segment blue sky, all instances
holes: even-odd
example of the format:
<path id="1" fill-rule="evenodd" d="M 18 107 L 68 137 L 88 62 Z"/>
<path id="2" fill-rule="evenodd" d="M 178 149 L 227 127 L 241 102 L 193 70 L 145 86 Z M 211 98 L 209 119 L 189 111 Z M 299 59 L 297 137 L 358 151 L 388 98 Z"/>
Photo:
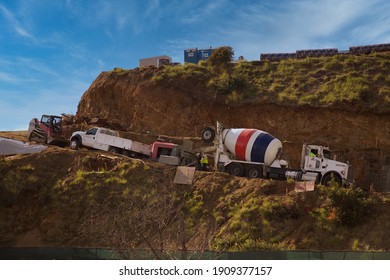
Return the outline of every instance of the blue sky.
<path id="1" fill-rule="evenodd" d="M 180 0 L 17 0 L 0 0 L 0 131 L 26 129 L 31 118 L 46 114 L 76 113 L 80 98 L 100 72 L 119 67 L 130 69 L 138 66 L 140 58 L 162 55 L 170 55 L 174 61 L 183 62 L 183 49 L 196 47 L 201 48 L 216 47 L 226 45 L 232 46 L 237 57 L 241 55 L 250 60 L 259 60 L 259 53 L 276 52 L 293 52 L 298 49 L 331 48 L 346 50 L 350 46 L 384 43 L 390 43 L 390 2 L 386 0 L 265 0 L 261 1 L 237 0 L 198 0 L 194 1 Z"/>

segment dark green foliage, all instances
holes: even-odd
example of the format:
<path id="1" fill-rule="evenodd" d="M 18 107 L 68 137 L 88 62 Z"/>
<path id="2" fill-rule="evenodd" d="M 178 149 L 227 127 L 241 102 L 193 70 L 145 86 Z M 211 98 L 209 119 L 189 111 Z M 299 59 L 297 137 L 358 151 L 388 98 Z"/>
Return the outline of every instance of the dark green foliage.
<path id="1" fill-rule="evenodd" d="M 38 177 L 33 174 L 34 168 L 30 165 L 26 165 L 17 167 L 12 165 L 10 161 L 0 160 L 0 207 L 9 207 L 25 192 L 37 189 L 41 184 Z"/>
<path id="2" fill-rule="evenodd" d="M 290 197 L 265 197 L 261 198 L 253 197 L 248 197 L 240 205 L 236 204 L 235 207 L 231 207 L 230 212 L 227 218 L 228 222 L 222 227 L 220 231 L 213 240 L 212 244 L 212 248 L 216 250 L 226 250 L 230 251 L 243 250 L 268 249 L 276 249 L 284 247 L 283 241 L 290 232 L 290 228 L 294 223 L 295 220 L 305 214 L 298 199 Z M 221 223 L 223 219 L 218 212 L 218 222 Z"/>
<path id="3" fill-rule="evenodd" d="M 331 201 L 332 205 L 336 210 L 336 217 L 341 225 L 350 226 L 354 226 L 359 224 L 363 222 L 366 218 L 373 210 L 374 201 L 370 197 L 368 192 L 363 190 L 359 188 L 348 188 L 332 187 L 328 189 L 328 194 Z"/>
<path id="4" fill-rule="evenodd" d="M 207 62 L 210 67 L 210 68 L 213 73 L 220 74 L 226 72 L 227 72 L 230 77 L 232 67 L 231 63 L 233 59 L 234 55 L 234 52 L 231 46 L 224 46 L 214 50 Z"/>

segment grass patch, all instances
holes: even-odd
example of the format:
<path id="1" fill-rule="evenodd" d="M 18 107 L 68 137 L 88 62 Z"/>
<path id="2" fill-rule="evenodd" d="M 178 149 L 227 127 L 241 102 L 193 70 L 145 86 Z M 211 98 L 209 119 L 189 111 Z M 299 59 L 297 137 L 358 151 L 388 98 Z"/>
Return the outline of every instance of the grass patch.
<path id="1" fill-rule="evenodd" d="M 170 81 L 181 78 L 186 79 L 192 79 L 207 78 L 210 73 L 206 67 L 201 65 L 193 64 L 186 64 L 184 65 L 166 65 L 160 68 L 158 72 L 153 76 L 152 80 L 156 82 L 166 81 Z"/>
<path id="2" fill-rule="evenodd" d="M 213 213 L 218 230 L 212 241 L 211 248 L 217 251 L 234 251 L 268 249 L 272 250 L 285 249 L 336 248 L 343 248 L 353 250 L 357 248 L 369 248 L 349 241 L 349 236 L 348 232 L 364 224 L 372 217 L 381 201 L 358 188 L 319 187 L 317 191 L 312 193 L 290 194 L 286 196 L 270 197 L 248 195 L 238 203 L 231 200 L 221 200 L 218 210 Z M 303 235 L 299 232 L 311 233 Z M 228 212 L 221 210 L 228 208 Z"/>
<path id="3" fill-rule="evenodd" d="M 303 59 L 290 59 L 277 62 L 267 62 L 255 63 L 243 61 L 236 64 L 228 70 L 216 72 L 211 71 L 207 61 L 197 65 L 191 64 L 172 66 L 163 66 L 152 78 L 156 83 L 173 82 L 183 88 L 188 87 L 188 83 L 181 85 L 182 81 L 189 81 L 203 84 L 209 90 L 226 96 L 226 102 L 230 104 L 239 104 L 249 101 L 254 104 L 263 102 L 280 104 L 292 106 L 333 106 L 351 109 L 357 108 L 382 113 L 390 113 L 390 101 L 388 85 L 390 78 L 390 54 L 386 53 L 356 56 L 352 55 L 338 55 L 330 57 L 310 57 Z"/>

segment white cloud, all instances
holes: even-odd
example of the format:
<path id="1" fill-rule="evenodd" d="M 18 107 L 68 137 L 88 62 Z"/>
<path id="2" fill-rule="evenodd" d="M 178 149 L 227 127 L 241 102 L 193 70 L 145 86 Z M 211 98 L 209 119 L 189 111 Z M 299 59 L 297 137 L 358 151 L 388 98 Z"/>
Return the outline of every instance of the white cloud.
<path id="1" fill-rule="evenodd" d="M 32 78 L 22 77 L 5 72 L 0 72 L 0 82 L 4 82 L 6 83 L 20 85 L 18 84 L 29 82 L 29 83 L 38 81 L 37 80 L 37 79 Z"/>
<path id="2" fill-rule="evenodd" d="M 10 90 L 0 89 L 0 131 L 9 130 L 18 130 L 22 127 L 27 127 L 30 120 L 34 117 L 39 117 L 43 114 L 54 114 L 58 115 L 62 113 L 71 113 L 75 114 L 77 110 L 77 106 L 83 93 L 87 90 L 90 84 L 91 83 L 75 79 L 69 80 L 65 78 L 56 82 L 55 85 L 48 85 L 38 89 L 32 89 L 27 93 L 22 90 Z"/>
<path id="3" fill-rule="evenodd" d="M 371 7 L 367 11 L 366 15 L 362 16 L 362 20 L 355 25 L 352 29 L 351 35 L 355 38 L 360 42 L 364 44 L 381 43 L 390 43 L 390 18 L 388 12 L 390 9 L 390 2 L 384 1 L 374 1 Z"/>
<path id="4" fill-rule="evenodd" d="M 29 69 L 32 70 L 30 73 L 34 73 L 33 76 L 36 76 L 35 77 L 39 75 L 59 77 L 60 75 L 48 62 L 37 59 L 25 57 L 18 57 L 15 59 L 15 63 L 19 65 L 20 68 L 24 67 Z"/>
<path id="5" fill-rule="evenodd" d="M 30 39 L 35 40 L 34 36 L 28 31 L 26 26 L 22 26 L 24 25 L 17 19 L 16 15 L 9 10 L 4 6 L 0 4 L 0 11 L 4 16 L 8 23 L 15 32 L 17 34 L 23 37 Z"/>
<path id="6" fill-rule="evenodd" d="M 0 81 L 8 83 L 16 83 L 18 82 L 18 78 L 15 76 L 8 73 L 2 72 L 0 72 Z"/>
<path id="7" fill-rule="evenodd" d="M 303 0 L 299 1 L 259 2 L 240 6 L 238 3 L 224 14 L 233 14 L 228 18 L 220 22 L 216 20 L 211 23 L 205 35 L 197 33 L 197 40 L 209 40 L 210 44 L 230 44 L 235 50 L 236 55 L 243 55 L 249 59 L 259 59 L 259 54 L 263 52 L 293 52 L 298 49 L 323 48 L 345 48 L 344 44 L 354 45 L 358 42 L 363 42 L 362 38 L 368 38 L 364 41 L 371 43 L 375 41 L 382 44 L 389 36 L 390 20 L 386 12 L 390 9 L 390 4 L 384 1 L 342 0 L 334 0 L 316 1 Z M 339 45 L 342 41 L 344 45 Z"/>
<path id="8" fill-rule="evenodd" d="M 148 0 L 150 1 L 146 1 L 146 8 L 145 13 L 144 13 L 146 18 L 158 18 L 159 16 L 159 10 L 161 9 L 160 5 L 160 1 L 158 0 Z"/>

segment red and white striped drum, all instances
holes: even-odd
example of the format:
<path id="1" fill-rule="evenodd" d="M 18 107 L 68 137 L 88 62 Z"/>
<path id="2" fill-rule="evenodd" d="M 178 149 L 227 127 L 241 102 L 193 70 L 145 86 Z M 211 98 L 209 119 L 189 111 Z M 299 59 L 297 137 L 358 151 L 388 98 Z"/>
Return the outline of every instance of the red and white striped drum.
<path id="1" fill-rule="evenodd" d="M 238 129 L 224 129 L 222 132 L 223 142 L 225 146 L 228 151 L 235 155 L 236 160 L 264 163 L 266 165 L 271 165 L 275 159 L 280 148 L 282 148 L 282 144 L 280 140 L 274 137 L 268 133 L 260 130 L 254 129 L 236 128 Z"/>

